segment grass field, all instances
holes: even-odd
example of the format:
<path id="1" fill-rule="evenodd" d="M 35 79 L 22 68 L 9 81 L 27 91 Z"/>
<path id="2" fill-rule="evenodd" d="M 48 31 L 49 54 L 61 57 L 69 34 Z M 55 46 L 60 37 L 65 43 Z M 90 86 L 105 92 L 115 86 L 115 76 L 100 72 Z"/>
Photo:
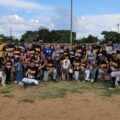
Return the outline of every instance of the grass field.
<path id="1" fill-rule="evenodd" d="M 41 82 L 38 86 L 32 87 L 28 87 L 25 89 L 21 86 L 12 84 L 5 87 L 0 86 L 0 120 L 53 120 L 104 120 L 120 120 L 119 116 L 120 106 L 120 87 L 117 88 L 113 90 L 109 90 L 110 85 L 111 86 L 110 82 L 100 81 L 96 83 L 93 84 L 89 83 L 81 83 L 66 81 L 61 81 L 57 83 L 51 82 Z"/>
<path id="2" fill-rule="evenodd" d="M 50 82 L 42 82 L 38 85 L 40 86 L 33 87 L 35 86 L 29 87 L 25 89 L 21 86 L 17 85 L 9 85 L 4 88 L 5 87 L 0 87 L 0 95 L 2 95 L 4 97 L 12 98 L 19 102 L 28 102 L 32 103 L 39 100 L 49 99 L 60 98 L 64 98 L 67 94 L 71 93 L 75 93 L 82 94 L 85 92 L 91 92 L 89 91 L 96 93 L 101 96 L 107 96 L 109 97 L 113 95 L 119 95 L 120 93 L 120 87 L 117 88 L 113 90 L 109 90 L 110 84 L 109 82 L 101 81 L 98 82 L 93 84 L 89 83 L 85 83 L 79 82 L 81 83 L 75 82 L 66 81 L 62 81 L 58 83 Z"/>

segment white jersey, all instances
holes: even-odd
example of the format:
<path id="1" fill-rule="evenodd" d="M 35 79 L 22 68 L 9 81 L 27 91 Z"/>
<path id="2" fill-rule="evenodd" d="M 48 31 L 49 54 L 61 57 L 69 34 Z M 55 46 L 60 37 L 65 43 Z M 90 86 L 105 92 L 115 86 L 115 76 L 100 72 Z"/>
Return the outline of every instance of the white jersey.
<path id="1" fill-rule="evenodd" d="M 70 65 L 70 60 L 68 59 L 64 59 L 62 65 L 63 70 L 64 69 L 68 69 Z"/>

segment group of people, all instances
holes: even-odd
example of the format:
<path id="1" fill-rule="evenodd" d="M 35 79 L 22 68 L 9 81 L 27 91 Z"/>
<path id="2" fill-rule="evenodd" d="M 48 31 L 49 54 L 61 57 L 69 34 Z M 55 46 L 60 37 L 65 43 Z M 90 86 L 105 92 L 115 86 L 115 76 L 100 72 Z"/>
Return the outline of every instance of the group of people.
<path id="1" fill-rule="evenodd" d="M 0 42 L 0 72 L 1 84 L 4 86 L 12 82 L 13 82 L 17 84 L 23 85 L 26 87 L 28 85 L 38 85 L 41 80 L 47 81 L 52 80 L 57 83 L 60 80 L 73 80 L 79 82 L 89 82 L 93 83 L 100 79 L 112 80 L 111 81 L 113 89 L 114 88 L 119 85 L 120 75 L 120 48 L 113 44 L 111 39 L 109 39 L 106 43 L 100 44 L 96 44 L 98 43 L 94 42 L 91 44 L 73 44 L 68 46 L 62 43 L 50 44 L 52 43 L 43 43 L 42 41 L 38 41 L 34 40 L 32 42 L 28 43 L 24 43 L 24 41 L 20 41 L 16 43 L 12 43 L 9 41 L 8 43 L 4 43 Z"/>

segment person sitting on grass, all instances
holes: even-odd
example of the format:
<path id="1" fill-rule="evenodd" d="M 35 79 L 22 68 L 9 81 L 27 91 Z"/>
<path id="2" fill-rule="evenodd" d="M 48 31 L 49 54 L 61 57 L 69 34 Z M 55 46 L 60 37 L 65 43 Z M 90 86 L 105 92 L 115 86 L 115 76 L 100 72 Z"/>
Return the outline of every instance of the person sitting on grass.
<path id="1" fill-rule="evenodd" d="M 26 70 L 26 74 L 22 81 L 24 85 L 25 88 L 27 85 L 38 85 L 39 83 L 37 79 L 37 76 L 38 70 L 36 69 L 34 61 L 32 61 L 31 60 L 30 65 L 27 66 Z"/>

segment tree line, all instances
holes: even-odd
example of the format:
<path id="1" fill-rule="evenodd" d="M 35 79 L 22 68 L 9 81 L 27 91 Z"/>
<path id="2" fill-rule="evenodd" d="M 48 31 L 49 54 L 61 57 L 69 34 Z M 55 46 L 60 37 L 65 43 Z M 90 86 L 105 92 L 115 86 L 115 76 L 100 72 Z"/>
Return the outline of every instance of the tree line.
<path id="1" fill-rule="evenodd" d="M 56 43 L 62 42 L 67 43 L 71 42 L 70 41 L 70 30 L 52 30 L 50 31 L 49 29 L 42 27 L 37 30 L 35 31 L 27 31 L 22 35 L 20 40 L 24 40 L 26 42 L 30 42 L 34 40 L 42 40 L 47 43 L 47 42 Z M 89 37 L 84 37 L 80 39 L 76 39 L 76 34 L 75 32 L 71 33 L 73 34 L 73 44 L 74 42 L 77 43 L 75 42 L 84 43 L 91 43 L 95 41 L 104 42 L 105 42 L 109 39 L 112 39 L 114 43 L 120 43 L 120 33 L 118 33 L 114 31 L 103 31 L 101 34 L 103 37 L 102 41 L 101 39 L 98 39 L 98 37 L 91 35 L 87 36 Z M 0 41 L 7 42 L 9 40 L 13 41 L 14 42 L 18 41 L 19 40 L 14 37 L 9 37 L 2 34 L 0 34 Z"/>

